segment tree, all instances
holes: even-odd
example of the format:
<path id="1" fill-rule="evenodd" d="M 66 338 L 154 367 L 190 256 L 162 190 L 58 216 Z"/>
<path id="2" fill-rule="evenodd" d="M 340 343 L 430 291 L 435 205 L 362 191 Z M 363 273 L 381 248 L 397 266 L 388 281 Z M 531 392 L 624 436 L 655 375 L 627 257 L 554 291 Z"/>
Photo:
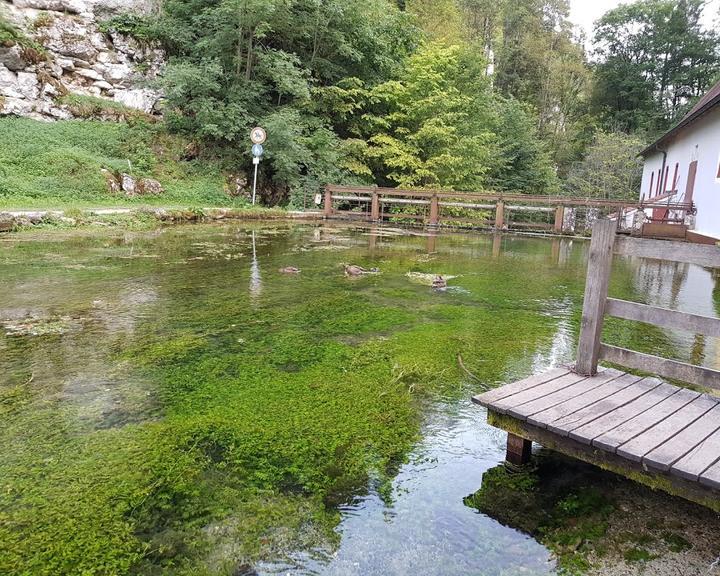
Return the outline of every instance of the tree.
<path id="1" fill-rule="evenodd" d="M 567 192 L 573 196 L 593 198 L 628 200 L 637 200 L 642 176 L 642 161 L 637 157 L 643 146 L 643 140 L 638 137 L 619 132 L 609 133 L 599 131 L 583 160 L 577 163 L 570 172 L 566 186 Z"/>
<path id="2" fill-rule="evenodd" d="M 550 194 L 558 192 L 559 184 L 546 143 L 539 138 L 536 121 L 524 105 L 513 99 L 499 102 L 496 129 L 500 153 L 492 167 L 489 179 L 490 185 L 497 190 L 535 194 Z"/>
<path id="3" fill-rule="evenodd" d="M 163 80 L 167 103 L 165 116 L 170 127 L 199 139 L 233 163 L 250 171 L 250 158 L 246 144 L 250 128 L 258 124 L 269 127 L 266 160 L 261 167 L 261 193 L 268 199 L 283 201 L 300 197 L 306 191 L 314 191 L 329 180 L 340 181 L 344 178 L 342 153 L 345 149 L 332 129 L 332 118 L 319 113 L 311 98 L 319 90 L 333 86 L 352 76 L 372 86 L 398 73 L 417 36 L 417 32 L 403 13 L 388 0 L 197 0 L 165 0 L 162 13 L 151 26 L 153 35 L 163 43 L 170 57 Z"/>
<path id="4" fill-rule="evenodd" d="M 463 51 L 458 45 L 448 46 L 437 42 L 426 44 L 408 59 L 404 73 L 399 78 L 380 85 L 371 92 L 372 110 L 367 119 L 371 132 L 367 135 L 368 147 L 366 155 L 378 181 L 391 183 L 402 187 L 439 188 L 463 190 L 481 189 L 497 150 L 495 136 L 492 132 L 492 98 L 489 85 L 482 71 L 484 65 L 475 55 Z"/>
<path id="5" fill-rule="evenodd" d="M 597 64 L 596 69 L 596 86 L 593 99 L 595 108 L 603 117 L 606 127 L 628 131 L 646 130 L 652 134 L 666 130 L 686 109 L 689 101 L 705 92 L 720 69 L 720 55 L 717 32 L 703 30 L 701 23 L 705 2 L 701 0 L 639 0 L 607 12 L 596 25 L 595 34 Z"/>

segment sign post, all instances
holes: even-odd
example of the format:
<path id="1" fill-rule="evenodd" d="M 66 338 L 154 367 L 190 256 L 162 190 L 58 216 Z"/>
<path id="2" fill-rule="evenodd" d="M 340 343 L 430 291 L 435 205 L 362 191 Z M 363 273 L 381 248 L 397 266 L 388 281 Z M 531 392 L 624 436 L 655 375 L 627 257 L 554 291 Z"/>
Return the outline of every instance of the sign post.
<path id="1" fill-rule="evenodd" d="M 261 158 L 264 152 L 264 149 L 262 145 L 265 141 L 267 136 L 265 130 L 260 127 L 256 127 L 251 132 L 251 140 L 253 143 L 252 149 L 254 169 L 254 175 L 252 197 L 252 204 L 256 205 L 256 192 L 258 168 Z"/>

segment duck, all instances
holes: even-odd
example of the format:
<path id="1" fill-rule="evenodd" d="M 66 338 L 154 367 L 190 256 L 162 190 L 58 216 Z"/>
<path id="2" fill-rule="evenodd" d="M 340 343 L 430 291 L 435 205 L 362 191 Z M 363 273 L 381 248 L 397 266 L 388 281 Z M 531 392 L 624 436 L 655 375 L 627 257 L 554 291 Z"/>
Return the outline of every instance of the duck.
<path id="1" fill-rule="evenodd" d="M 284 274 L 298 274 L 302 271 L 301 270 L 297 268 L 292 266 L 288 266 L 288 267 L 281 268 L 279 271 Z"/>
<path id="2" fill-rule="evenodd" d="M 363 268 L 363 267 L 355 265 L 345 265 L 344 268 L 346 276 L 358 276 L 380 272 L 377 268 L 372 268 L 369 270 Z"/>
<path id="3" fill-rule="evenodd" d="M 432 288 L 435 290 L 445 290 L 447 287 L 447 281 L 441 275 L 437 275 L 433 280 L 432 284 Z"/>

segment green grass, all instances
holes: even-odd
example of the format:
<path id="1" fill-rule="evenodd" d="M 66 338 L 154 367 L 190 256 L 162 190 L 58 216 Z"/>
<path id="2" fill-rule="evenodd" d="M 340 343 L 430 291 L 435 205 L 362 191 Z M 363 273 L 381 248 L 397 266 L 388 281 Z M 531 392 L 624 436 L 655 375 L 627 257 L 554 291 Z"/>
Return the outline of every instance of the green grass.
<path id="1" fill-rule="evenodd" d="M 183 160 L 188 141 L 168 134 L 162 124 L 136 119 L 127 123 L 102 122 L 91 120 L 77 120 L 48 123 L 21 118 L 1 118 L 0 123 L 0 209 L 88 207 L 99 206 L 152 205 L 185 207 L 192 206 L 242 206 L 244 201 L 229 197 L 224 190 L 225 179 L 219 163 L 212 159 Z M 127 198 L 123 193 L 110 193 L 101 172 L 103 168 L 114 171 L 128 172 L 134 176 L 157 178 L 166 191 L 158 196 L 142 196 Z M 74 104 L 86 108 L 94 108 L 86 100 Z"/>

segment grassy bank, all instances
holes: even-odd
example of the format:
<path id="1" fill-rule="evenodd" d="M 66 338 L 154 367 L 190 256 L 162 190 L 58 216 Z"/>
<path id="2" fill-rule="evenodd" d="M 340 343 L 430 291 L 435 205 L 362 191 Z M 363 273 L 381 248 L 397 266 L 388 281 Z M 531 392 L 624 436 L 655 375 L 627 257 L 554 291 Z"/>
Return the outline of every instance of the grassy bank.
<path id="1" fill-rule="evenodd" d="M 243 206 L 244 200 L 231 197 L 225 190 L 225 167 L 217 160 L 202 156 L 187 140 L 167 133 L 161 123 L 154 123 L 142 118 L 126 122 L 102 122 L 94 120 L 78 120 L 47 123 L 24 118 L 0 118 L 0 209 L 18 209 L 150 205 L 171 207 L 206 206 Z M 158 195 L 144 195 L 130 198 L 121 192 L 111 193 L 101 169 L 128 173 L 134 177 L 150 177 L 160 181 L 165 191 Z"/>

